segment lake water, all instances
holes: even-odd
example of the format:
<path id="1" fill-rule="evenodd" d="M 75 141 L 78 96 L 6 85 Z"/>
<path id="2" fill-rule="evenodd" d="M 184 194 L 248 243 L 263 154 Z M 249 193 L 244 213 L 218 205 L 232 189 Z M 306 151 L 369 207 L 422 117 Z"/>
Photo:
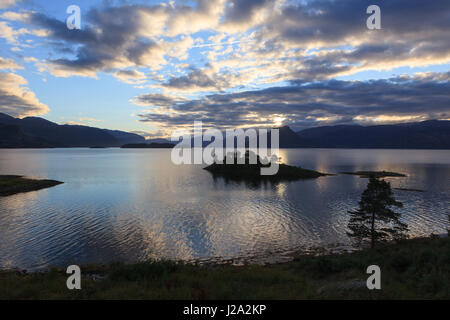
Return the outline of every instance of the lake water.
<path id="1" fill-rule="evenodd" d="M 284 253 L 316 246 L 331 246 L 336 243 L 350 244 L 345 232 L 348 216 L 347 211 L 355 207 L 368 180 L 350 175 L 327 176 L 316 179 L 255 186 L 215 179 L 199 165 L 175 165 L 171 163 L 169 149 L 91 149 L 79 148 L 74 149 L 16 150 L 0 150 L 0 174 L 14 174 L 64 181 L 62 185 L 42 190 L 0 198 L 0 268 L 20 267 L 35 270 L 53 265 L 63 266 L 93 262 L 134 261 L 156 258 L 178 259 L 245 258 L 251 261 L 268 257 L 282 258 Z M 385 170 L 408 174 L 403 178 L 388 178 L 393 187 L 422 189 L 426 192 L 417 192 L 394 190 L 397 199 L 404 203 L 404 207 L 399 209 L 410 228 L 411 236 L 445 233 L 450 205 L 450 150 L 283 149 L 279 152 L 284 163 L 329 173 L 363 170 Z"/>

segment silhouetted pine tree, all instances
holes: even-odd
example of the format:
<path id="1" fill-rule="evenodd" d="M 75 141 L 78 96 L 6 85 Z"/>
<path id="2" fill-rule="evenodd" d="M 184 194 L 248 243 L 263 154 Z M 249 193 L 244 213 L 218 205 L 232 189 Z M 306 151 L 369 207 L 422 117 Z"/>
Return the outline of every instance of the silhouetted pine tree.
<path id="1" fill-rule="evenodd" d="M 448 235 L 450 238 L 450 228 L 447 228 Z M 448 216 L 448 220 L 450 224 L 450 214 L 446 215 Z"/>
<path id="2" fill-rule="evenodd" d="M 379 180 L 371 175 L 366 189 L 363 193 L 359 202 L 359 209 L 355 211 L 348 211 L 351 216 L 348 226 L 351 232 L 347 232 L 348 236 L 354 238 L 360 245 L 365 242 L 370 242 L 371 248 L 375 247 L 375 242 L 393 239 L 405 238 L 405 232 L 408 230 L 407 225 L 400 221 L 400 213 L 393 212 L 390 208 L 391 206 L 402 207 L 402 203 L 395 200 L 389 183 L 384 180 Z M 380 226 L 385 223 L 384 227 Z"/>

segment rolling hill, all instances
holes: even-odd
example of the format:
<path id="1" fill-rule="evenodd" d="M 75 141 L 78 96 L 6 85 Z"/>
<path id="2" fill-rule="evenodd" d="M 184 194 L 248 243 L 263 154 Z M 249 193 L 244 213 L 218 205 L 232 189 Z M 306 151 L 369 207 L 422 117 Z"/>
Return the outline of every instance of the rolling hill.
<path id="1" fill-rule="evenodd" d="M 357 125 L 339 125 L 310 128 L 295 132 L 288 126 L 279 127 L 280 148 L 388 148 L 411 149 L 450 149 L 450 121 L 442 120 L 430 120 L 421 122 L 386 125 L 365 126 Z M 58 147 L 84 147 L 103 146 L 108 147 L 121 146 L 127 144 L 141 144 L 157 141 L 153 140 L 146 141 L 144 137 L 131 133 L 115 130 L 110 130 L 78 125 L 60 125 L 38 117 L 30 117 L 19 119 L 0 113 L 0 148 L 35 148 Z M 161 142 L 174 143 L 163 139 L 157 139 Z M 267 140 L 270 147 L 270 135 Z M 203 142 L 204 147 L 210 142 Z"/>
<path id="2" fill-rule="evenodd" d="M 62 147 L 83 147 L 100 146 L 110 147 L 119 146 L 129 143 L 145 143 L 145 138 L 136 134 L 113 130 L 101 129 L 87 126 L 77 125 L 60 125 L 38 117 L 28 117 L 21 119 L 12 117 L 0 112 L 0 147 L 19 148 Z"/>
<path id="3" fill-rule="evenodd" d="M 421 122 L 389 125 L 363 126 L 353 125 L 343 125 L 320 127 L 307 129 L 297 132 L 298 138 L 297 147 L 304 147 L 335 148 L 390 148 L 413 149 L 450 149 L 450 121 L 438 120 L 430 120 Z"/>

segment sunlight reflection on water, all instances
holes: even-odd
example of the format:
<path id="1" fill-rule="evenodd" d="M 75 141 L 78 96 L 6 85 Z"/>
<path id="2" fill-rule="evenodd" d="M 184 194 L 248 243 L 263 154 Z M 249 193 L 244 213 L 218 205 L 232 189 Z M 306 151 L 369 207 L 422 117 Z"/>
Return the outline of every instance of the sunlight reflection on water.
<path id="1" fill-rule="evenodd" d="M 343 174 L 310 180 L 253 186 L 212 177 L 202 166 L 174 166 L 170 160 L 170 150 L 140 149 L 80 149 L 23 150 L 0 150 L 0 173 L 26 175 L 63 181 L 64 184 L 48 189 L 0 198 L 0 267 L 16 267 L 34 269 L 55 265 L 116 261 L 136 261 L 150 258 L 195 259 L 218 257 L 223 258 L 263 256 L 271 252 L 282 252 L 335 243 L 349 244 L 345 234 L 348 210 L 355 207 L 368 180 Z M 389 178 L 393 187 L 424 189 L 426 193 L 395 190 L 395 196 L 406 205 L 401 210 L 414 236 L 445 232 L 446 218 L 450 204 L 450 151 L 434 150 L 355 150 L 333 149 L 281 149 L 282 162 L 328 173 L 363 170 L 384 170 L 405 173 L 406 178 Z"/>

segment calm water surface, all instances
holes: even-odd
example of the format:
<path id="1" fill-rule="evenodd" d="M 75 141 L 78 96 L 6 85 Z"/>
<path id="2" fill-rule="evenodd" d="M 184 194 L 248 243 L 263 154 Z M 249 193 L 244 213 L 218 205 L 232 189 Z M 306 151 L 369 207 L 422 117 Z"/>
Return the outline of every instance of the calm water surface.
<path id="1" fill-rule="evenodd" d="M 187 165 L 177 166 L 171 163 L 169 149 L 81 149 L 19 150 L 0 150 L 0 174 L 15 174 L 60 180 L 66 183 L 52 188 L 0 198 L 0 268 L 18 267 L 34 270 L 54 265 L 60 266 L 93 262 L 134 261 L 156 258 L 182 259 L 237 258 L 257 259 L 290 251 L 337 243 L 348 244 L 345 230 L 348 219 L 347 210 L 355 208 L 368 180 L 356 176 L 342 175 L 323 177 L 317 179 L 255 186 L 215 179 L 200 166 Z M 411 236 L 445 233 L 450 205 L 450 151 L 396 150 L 286 149 L 281 151 L 282 162 L 330 173 L 361 170 L 388 170 L 407 174 L 406 178 L 388 178 L 393 187 L 422 189 L 426 192 L 416 192 L 395 190 L 395 196 L 405 204 L 400 210 L 409 226 Z"/>

